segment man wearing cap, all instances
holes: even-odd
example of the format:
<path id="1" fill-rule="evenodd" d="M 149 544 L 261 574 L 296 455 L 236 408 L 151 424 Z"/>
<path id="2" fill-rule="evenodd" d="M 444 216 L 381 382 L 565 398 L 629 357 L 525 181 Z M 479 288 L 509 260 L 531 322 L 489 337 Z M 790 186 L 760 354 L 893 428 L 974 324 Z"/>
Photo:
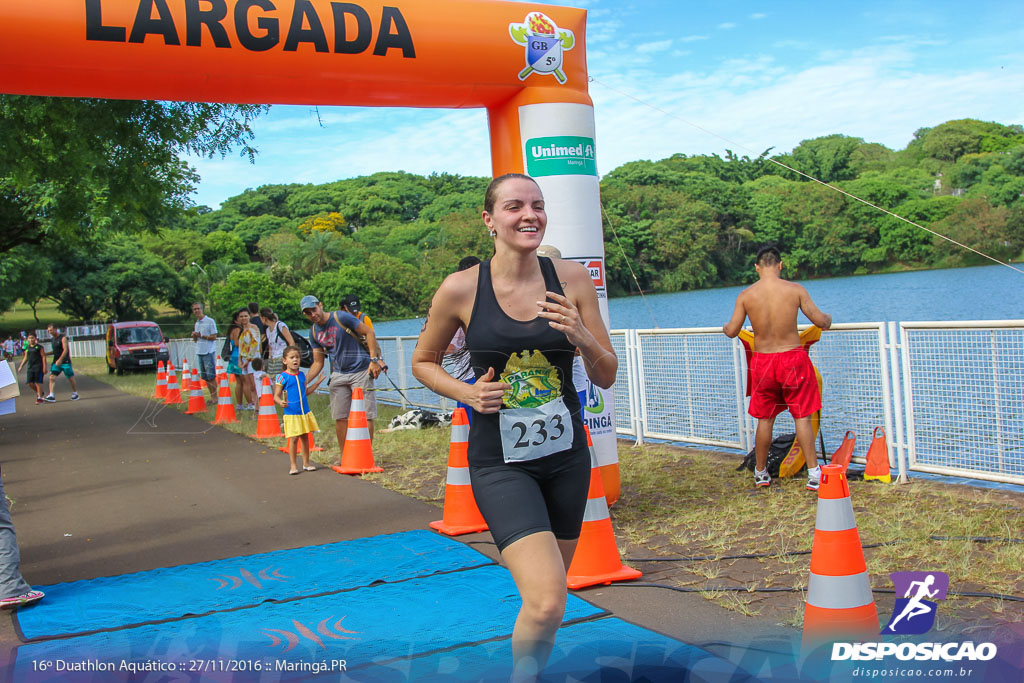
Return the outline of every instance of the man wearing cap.
<path id="1" fill-rule="evenodd" d="M 344 297 L 342 301 L 342 309 L 354 316 L 361 322 L 365 323 L 372 331 L 373 325 L 369 316 L 362 312 L 359 298 L 356 295 L 352 294 Z M 374 350 L 377 357 L 382 357 L 382 351 L 378 342 Z M 386 366 L 382 369 L 386 370 Z"/>
<path id="2" fill-rule="evenodd" d="M 344 448 L 347 432 L 353 387 L 361 387 L 364 392 L 366 414 L 371 442 L 373 437 L 373 423 L 376 416 L 376 399 L 374 389 L 374 380 L 382 370 L 383 360 L 379 355 L 371 357 L 360 342 L 358 335 L 365 335 L 368 348 L 379 349 L 373 329 L 345 310 L 339 310 L 327 313 L 316 296 L 308 295 L 301 298 L 300 305 L 303 314 L 312 324 L 309 340 L 313 351 L 313 362 L 308 371 L 308 377 L 317 377 L 322 370 L 325 356 L 330 358 L 331 373 L 329 383 L 330 405 L 340 449 Z"/>

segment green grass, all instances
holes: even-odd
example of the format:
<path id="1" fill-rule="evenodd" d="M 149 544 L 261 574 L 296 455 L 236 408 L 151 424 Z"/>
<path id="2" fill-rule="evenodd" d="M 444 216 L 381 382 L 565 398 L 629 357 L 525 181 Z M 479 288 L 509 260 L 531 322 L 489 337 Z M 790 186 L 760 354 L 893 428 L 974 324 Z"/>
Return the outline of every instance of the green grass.
<path id="1" fill-rule="evenodd" d="M 23 330 L 27 331 L 39 328 L 45 328 L 50 321 L 61 327 L 77 324 L 80 322 L 57 310 L 57 304 L 50 300 L 42 300 L 36 308 L 39 319 L 37 323 L 29 306 L 20 301 L 10 309 L 0 314 L 0 336 L 17 335 Z M 156 306 L 151 321 L 158 323 L 168 337 L 185 336 L 193 330 L 194 320 L 191 315 L 185 315 L 166 305 Z"/>
<path id="2" fill-rule="evenodd" d="M 27 331 L 45 327 L 49 322 L 53 322 L 59 326 L 67 325 L 70 320 L 68 316 L 58 311 L 56 302 L 44 300 L 38 304 L 36 308 L 40 323 L 37 323 L 29 306 L 19 301 L 12 308 L 0 314 L 0 335 L 6 336 L 19 334 L 23 330 Z"/>
<path id="3" fill-rule="evenodd" d="M 619 440 L 621 498 L 610 510 L 623 557 L 713 557 L 709 560 L 639 565 L 644 572 L 656 573 L 659 582 L 703 591 L 705 597 L 728 609 L 747 615 L 759 614 L 783 624 L 799 626 L 802 621 L 803 593 L 716 592 L 715 586 L 798 587 L 807 585 L 809 556 L 786 553 L 811 550 L 818 497 L 804 489 L 804 478 L 775 480 L 768 490 L 754 489 L 749 471 L 736 472 L 737 456 L 659 445 L 635 448 Z M 850 489 L 862 544 L 900 542 L 863 551 L 874 588 L 892 589 L 891 571 L 938 570 L 950 574 L 951 590 L 988 592 L 1024 596 L 1024 544 L 932 540 L 930 536 L 1024 537 L 1024 494 L 915 480 L 909 486 L 851 480 Z M 373 445 L 376 464 L 385 470 L 362 478 L 441 508 L 443 504 L 449 433 L 445 428 L 382 433 L 379 427 Z M 1024 603 L 950 597 L 942 608 L 945 624 L 1000 621 L 1024 621 Z M 153 373 L 108 377 L 101 359 L 76 359 L 76 368 L 133 395 L 151 396 L 155 381 Z M 327 449 L 312 456 L 320 464 L 335 464 L 340 456 L 326 397 L 317 395 L 310 402 L 322 430 L 317 443 Z M 224 427 L 244 435 L 255 432 L 255 419 L 245 415 L 240 423 Z M 383 428 L 400 409 L 381 405 L 376 423 Z M 761 559 L 727 560 L 723 555 L 766 554 Z"/>

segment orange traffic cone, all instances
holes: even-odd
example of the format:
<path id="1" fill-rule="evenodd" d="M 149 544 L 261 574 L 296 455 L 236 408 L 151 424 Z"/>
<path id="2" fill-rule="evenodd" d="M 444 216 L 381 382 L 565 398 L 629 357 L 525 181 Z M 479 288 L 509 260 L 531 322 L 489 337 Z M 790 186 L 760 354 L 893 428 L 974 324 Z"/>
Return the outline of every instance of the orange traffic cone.
<path id="1" fill-rule="evenodd" d="M 821 466 L 821 478 L 804 618 L 803 641 L 805 647 L 818 645 L 827 641 L 856 639 L 863 640 L 878 639 L 879 621 L 856 524 L 847 479 L 839 464 Z"/>
<path id="2" fill-rule="evenodd" d="M 384 469 L 375 466 L 364 403 L 364 397 L 362 388 L 356 386 L 352 391 L 352 401 L 348 421 L 348 426 L 344 448 L 340 464 L 330 468 L 341 474 L 359 474 L 371 472 L 380 472 Z"/>
<path id="3" fill-rule="evenodd" d="M 233 398 L 226 375 L 222 374 L 218 376 L 218 397 L 215 418 L 211 424 L 216 424 L 233 423 L 238 421 L 236 416 Z"/>
<path id="4" fill-rule="evenodd" d="M 192 373 L 187 358 L 182 359 L 181 385 L 180 389 L 183 395 L 190 396 L 192 377 Z"/>
<path id="5" fill-rule="evenodd" d="M 469 426 L 467 414 L 464 408 L 459 407 L 453 412 L 445 495 L 443 519 L 429 523 L 429 527 L 451 536 L 485 531 L 489 528 L 478 509 L 471 487 L 467 458 Z"/>
<path id="6" fill-rule="evenodd" d="M 183 402 L 174 367 L 172 363 L 168 362 L 167 367 L 167 381 L 166 392 L 164 404 L 181 404 Z"/>
<path id="7" fill-rule="evenodd" d="M 160 399 L 166 397 L 167 387 L 167 378 L 164 361 L 159 361 L 158 364 L 156 384 L 153 396 L 153 398 Z"/>
<path id="8" fill-rule="evenodd" d="M 206 404 L 204 394 L 204 388 L 198 376 L 198 372 L 194 367 L 192 370 L 192 380 L 190 385 L 188 405 L 185 414 L 191 414 L 206 412 Z"/>
<path id="9" fill-rule="evenodd" d="M 856 434 L 851 430 L 846 432 L 843 442 L 839 447 L 832 455 L 828 463 L 841 466 L 844 473 L 847 471 L 853 452 L 856 441 Z"/>
<path id="10" fill-rule="evenodd" d="M 225 370 L 223 365 L 223 361 L 218 353 L 215 357 L 215 375 L 217 379 L 218 383 L 218 390 L 219 388 L 219 381 L 220 375 L 225 374 Z"/>
<path id="11" fill-rule="evenodd" d="M 607 585 L 614 581 L 632 580 L 642 576 L 642 572 L 622 565 L 606 502 L 600 470 L 593 452 L 591 452 L 591 475 L 586 510 L 578 544 L 567 574 L 567 586 L 574 590 L 597 584 Z M 592 446 L 589 430 L 584 426 L 587 434 L 588 444 Z"/>
<path id="12" fill-rule="evenodd" d="M 316 446 L 314 440 L 313 432 L 307 432 L 309 452 L 325 451 L 322 447 Z M 285 445 L 280 447 L 279 451 L 286 453 L 290 453 L 291 443 L 294 437 L 288 439 Z"/>
<path id="13" fill-rule="evenodd" d="M 874 429 L 872 442 L 867 453 L 864 480 L 878 480 L 887 483 L 891 483 L 888 452 L 884 428 L 880 426 Z"/>
<path id="14" fill-rule="evenodd" d="M 284 436 L 276 410 L 269 378 L 264 375 L 259 400 L 256 434 L 251 435 L 252 438 L 272 438 Z"/>

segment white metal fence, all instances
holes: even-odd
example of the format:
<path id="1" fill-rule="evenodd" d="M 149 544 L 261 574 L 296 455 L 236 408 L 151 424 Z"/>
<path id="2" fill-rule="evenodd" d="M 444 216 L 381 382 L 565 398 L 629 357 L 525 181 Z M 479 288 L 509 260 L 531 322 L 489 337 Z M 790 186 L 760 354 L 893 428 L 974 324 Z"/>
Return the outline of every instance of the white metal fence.
<path id="1" fill-rule="evenodd" d="M 1024 321 L 838 323 L 810 348 L 810 355 L 823 377 L 822 431 L 828 452 L 835 451 L 846 431 L 853 430 L 858 438 L 854 461 L 862 462 L 875 427 L 884 427 L 892 466 L 901 472 L 921 471 L 1024 484 Z M 614 389 L 617 433 L 637 440 L 660 439 L 747 451 L 752 448 L 755 423 L 746 413 L 746 365 L 740 342 L 726 338 L 718 327 L 685 329 L 613 330 L 610 336 L 620 362 Z M 411 357 L 416 337 L 383 337 L 378 339 L 391 370 L 376 383 L 380 401 L 448 410 L 455 404 L 420 386 L 411 373 Z M 179 367 L 184 357 L 195 364 L 195 344 L 187 338 L 169 341 L 171 359 Z M 73 342 L 72 356 L 104 355 L 103 341 Z M 794 430 L 788 412 L 777 419 L 777 433 Z"/>
<path id="2" fill-rule="evenodd" d="M 911 322 L 899 324 L 899 342 L 906 421 L 906 447 L 910 469 L 1024 483 L 1024 321 L 979 321 L 953 323 Z"/>

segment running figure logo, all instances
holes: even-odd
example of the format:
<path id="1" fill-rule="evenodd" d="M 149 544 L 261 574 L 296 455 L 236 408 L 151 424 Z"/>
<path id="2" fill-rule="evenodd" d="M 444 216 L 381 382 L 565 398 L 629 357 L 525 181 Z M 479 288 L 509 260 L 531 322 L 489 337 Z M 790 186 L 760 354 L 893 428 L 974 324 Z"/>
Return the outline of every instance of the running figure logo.
<path id="1" fill-rule="evenodd" d="M 942 572 L 895 572 L 891 574 L 897 595 L 903 598 L 897 598 L 892 617 L 881 633 L 911 635 L 926 633 L 933 627 L 937 611 L 937 603 L 933 600 L 945 600 L 949 584 L 949 576 Z"/>
<path id="2" fill-rule="evenodd" d="M 515 42 L 526 47 L 526 67 L 518 75 L 519 80 L 524 80 L 533 72 L 541 74 L 553 74 L 560 84 L 566 83 L 567 77 L 561 69 L 562 64 L 563 50 L 570 50 L 575 44 L 574 32 L 567 29 L 559 29 L 551 19 L 541 12 L 530 12 L 522 23 L 509 23 L 509 34 Z"/>

